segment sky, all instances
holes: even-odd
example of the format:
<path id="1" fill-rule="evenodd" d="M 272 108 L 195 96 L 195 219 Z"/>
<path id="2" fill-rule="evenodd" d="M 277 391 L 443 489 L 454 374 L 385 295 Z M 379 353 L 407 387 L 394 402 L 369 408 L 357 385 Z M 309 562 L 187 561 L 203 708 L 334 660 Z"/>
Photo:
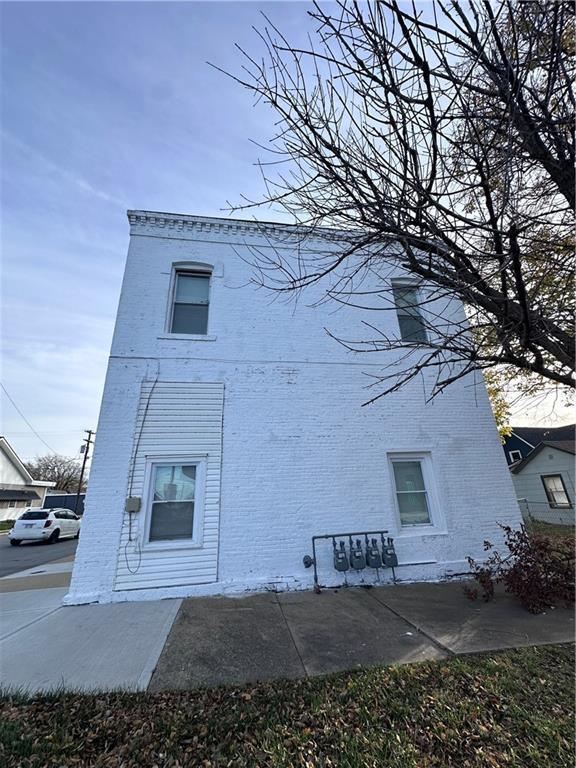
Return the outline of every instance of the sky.
<path id="1" fill-rule="evenodd" d="M 16 2 L 0 4 L 1 82 L 1 191 L 2 305 L 1 430 L 25 460 L 50 451 L 77 456 L 85 430 L 96 426 L 128 242 L 127 208 L 225 216 L 228 202 L 261 195 L 264 189 L 255 163 L 263 154 L 252 141 L 265 144 L 274 133 L 274 112 L 254 103 L 251 94 L 207 64 L 208 60 L 228 71 L 240 72 L 243 60 L 234 43 L 252 52 L 262 51 L 252 26 L 263 27 L 263 10 L 293 43 L 303 43 L 311 27 L 304 2 L 125 2 Z M 538 411 L 546 423 L 566 423 L 569 413 L 559 409 L 552 421 L 545 405 Z M 516 423 L 535 423 L 523 404 L 516 409 Z M 273 218 L 266 209 L 254 214 Z"/>
<path id="2" fill-rule="evenodd" d="M 1 5 L 2 88 L 1 119 L 2 153 L 2 384 L 40 439 L 29 428 L 2 390 L 2 431 L 24 459 L 52 450 L 76 456 L 85 430 L 96 426 L 128 242 L 127 208 L 226 216 L 227 201 L 239 201 L 241 193 L 258 196 L 263 190 L 255 163 L 261 153 L 250 140 L 265 142 L 273 134 L 273 112 L 253 105 L 253 96 L 205 62 L 209 61 L 236 73 L 243 63 L 234 43 L 254 51 L 258 42 L 251 25 L 262 25 L 262 9 L 293 38 L 302 41 L 307 24 L 304 3 L 23 3 Z"/>

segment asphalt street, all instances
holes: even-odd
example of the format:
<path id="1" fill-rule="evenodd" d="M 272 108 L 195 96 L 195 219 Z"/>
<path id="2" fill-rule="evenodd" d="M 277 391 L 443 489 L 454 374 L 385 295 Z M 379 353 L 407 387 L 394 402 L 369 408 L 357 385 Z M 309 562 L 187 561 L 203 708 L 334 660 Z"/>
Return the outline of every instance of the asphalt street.
<path id="1" fill-rule="evenodd" d="M 0 535 L 0 577 L 24 570 L 75 554 L 78 541 L 73 539 L 64 539 L 50 545 L 43 542 L 24 542 L 18 547 L 11 546 L 7 535 Z"/>

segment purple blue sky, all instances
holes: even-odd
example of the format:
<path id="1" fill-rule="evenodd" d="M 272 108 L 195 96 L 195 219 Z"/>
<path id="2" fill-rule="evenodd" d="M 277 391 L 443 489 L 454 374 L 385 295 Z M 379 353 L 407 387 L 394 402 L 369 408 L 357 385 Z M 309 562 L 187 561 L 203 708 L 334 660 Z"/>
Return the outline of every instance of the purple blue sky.
<path id="1" fill-rule="evenodd" d="M 263 189 L 254 163 L 261 153 L 249 139 L 265 142 L 273 130 L 273 114 L 263 107 L 255 108 L 250 94 L 207 65 L 207 60 L 237 72 L 242 59 L 234 47 L 235 41 L 253 50 L 257 41 L 251 25 L 261 25 L 260 9 L 266 11 L 292 38 L 302 40 L 307 24 L 304 3 L 21 3 L 1 5 L 2 89 L 2 152 L 3 352 L 2 383 L 40 436 L 56 451 L 76 455 L 85 428 L 95 428 L 128 242 L 127 207 L 221 216 L 228 200 L 238 200 L 241 192 L 256 195 Z M 2 392 L 2 431 L 24 458 L 47 451 Z"/>
<path id="2" fill-rule="evenodd" d="M 261 50 L 251 25 L 262 26 L 260 11 L 264 10 L 293 43 L 303 43 L 310 28 L 304 2 L 249 3 L 245 2 L 109 2 L 13 2 L 0 5 L 2 61 L 1 79 L 2 185 L 2 383 L 44 442 L 60 453 L 76 455 L 86 427 L 95 429 L 128 241 L 127 207 L 221 216 L 228 200 L 239 201 L 241 193 L 256 197 L 263 191 L 255 161 L 263 154 L 249 139 L 264 143 L 273 135 L 274 113 L 254 105 L 250 94 L 205 63 L 209 60 L 231 71 L 239 71 L 241 59 L 234 42 L 252 51 Z M 2 431 L 25 459 L 48 451 L 45 444 L 32 432 L 2 392 Z M 259 215 L 273 218 L 265 209 Z"/>

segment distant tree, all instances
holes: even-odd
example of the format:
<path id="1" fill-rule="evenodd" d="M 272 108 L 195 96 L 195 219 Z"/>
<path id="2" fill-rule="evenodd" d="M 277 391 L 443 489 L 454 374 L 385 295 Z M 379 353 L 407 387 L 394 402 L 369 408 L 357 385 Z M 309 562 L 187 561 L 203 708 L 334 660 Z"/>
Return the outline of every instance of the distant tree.
<path id="1" fill-rule="evenodd" d="M 496 371 L 491 370 L 484 372 L 484 376 L 487 392 L 491 405 L 496 424 L 502 444 L 512 432 L 512 428 L 510 424 L 511 416 L 511 409 L 509 400 L 506 397 L 505 391 L 502 386 L 501 378 Z"/>
<path id="2" fill-rule="evenodd" d="M 278 129 L 269 146 L 271 163 L 261 162 L 266 191 L 261 201 L 248 201 L 235 209 L 263 204 L 284 210 L 301 224 L 336 228 L 347 235 L 324 250 L 302 248 L 290 262 L 281 250 L 267 249 L 254 254 L 256 281 L 278 292 L 298 292 L 323 280 L 328 298 L 354 306 L 365 301 L 356 277 L 370 271 L 382 284 L 369 298 L 374 310 L 395 311 L 389 288 L 391 279 L 403 272 L 426 287 L 416 301 L 428 328 L 427 340 L 408 341 L 373 324 L 366 324 L 366 338 L 338 340 L 356 351 L 395 351 L 380 377 L 377 398 L 424 374 L 430 397 L 472 371 L 491 372 L 496 394 L 501 380 L 532 388 L 543 382 L 563 389 L 574 389 L 574 154 L 575 73 L 574 4 L 570 2 L 520 2 L 516 0 L 400 4 L 394 0 L 358 4 L 341 0 L 323 7 L 315 3 L 309 14 L 317 28 L 305 48 L 296 48 L 268 19 L 260 37 L 265 49 L 263 57 L 245 53 L 244 74 L 233 77 L 276 113 Z M 438 305 L 449 307 L 453 299 L 463 302 L 466 317 L 438 313 Z"/>
<path id="3" fill-rule="evenodd" d="M 67 493 L 75 493 L 77 492 L 81 469 L 80 463 L 74 458 L 56 454 L 47 454 L 47 455 L 36 457 L 33 461 L 26 463 L 26 467 L 34 479 L 44 481 L 57 483 L 53 489 Z M 82 490 L 85 490 L 86 484 L 84 479 Z"/>

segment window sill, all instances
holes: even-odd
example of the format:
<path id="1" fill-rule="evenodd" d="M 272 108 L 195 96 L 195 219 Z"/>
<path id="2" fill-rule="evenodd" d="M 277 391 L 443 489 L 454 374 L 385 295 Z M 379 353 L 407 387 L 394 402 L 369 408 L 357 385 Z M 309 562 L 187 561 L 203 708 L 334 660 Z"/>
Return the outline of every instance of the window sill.
<path id="1" fill-rule="evenodd" d="M 395 538 L 413 538 L 448 536 L 449 532 L 444 529 L 440 529 L 430 526 L 406 526 L 401 528 L 397 533 Z"/>
<path id="2" fill-rule="evenodd" d="M 218 336 L 212 335 L 188 334 L 179 334 L 165 333 L 157 336 L 157 339 L 168 340 L 202 341 L 216 341 Z"/>
<path id="3" fill-rule="evenodd" d="M 142 551 L 165 551 L 167 552 L 177 550 L 184 550 L 203 549 L 203 543 L 198 541 L 188 540 L 177 540 L 175 541 L 168 541 L 146 542 L 143 546 Z"/>

